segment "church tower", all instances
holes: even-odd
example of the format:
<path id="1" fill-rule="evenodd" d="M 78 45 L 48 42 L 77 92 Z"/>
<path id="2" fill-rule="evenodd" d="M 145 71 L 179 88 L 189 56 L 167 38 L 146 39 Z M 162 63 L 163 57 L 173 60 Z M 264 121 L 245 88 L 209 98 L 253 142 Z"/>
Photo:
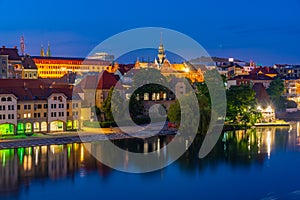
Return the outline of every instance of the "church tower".
<path id="1" fill-rule="evenodd" d="M 160 44 L 158 50 L 158 61 L 156 61 L 160 64 L 158 65 L 162 65 L 163 64 L 165 59 L 166 59 L 166 56 L 164 48 L 162 41 L 162 33 L 161 35 Z"/>
<path id="2" fill-rule="evenodd" d="M 48 42 L 48 46 L 46 54 L 46 57 L 51 57 L 50 43 L 51 42 Z"/>
<path id="3" fill-rule="evenodd" d="M 43 43 L 41 45 L 40 56 L 45 57 L 45 55 Z"/>
<path id="4" fill-rule="evenodd" d="M 25 45 L 24 36 L 22 36 L 20 42 L 21 55 L 24 56 L 25 54 Z"/>

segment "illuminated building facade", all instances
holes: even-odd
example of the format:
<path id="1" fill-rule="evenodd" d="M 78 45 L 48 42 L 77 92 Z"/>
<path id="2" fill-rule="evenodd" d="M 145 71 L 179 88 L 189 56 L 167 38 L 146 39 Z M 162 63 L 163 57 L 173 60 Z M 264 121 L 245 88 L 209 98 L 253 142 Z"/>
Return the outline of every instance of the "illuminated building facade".
<path id="1" fill-rule="evenodd" d="M 81 75 L 88 72 L 101 72 L 104 70 L 111 72 L 114 70 L 112 66 L 110 66 L 110 62 L 94 59 L 89 59 L 85 60 L 84 58 L 78 58 L 56 57 L 49 57 L 39 56 L 35 56 L 33 57 L 32 57 L 37 67 L 38 71 L 38 76 L 41 78 L 59 78 L 71 72 L 76 73 L 79 75 Z"/>
<path id="2" fill-rule="evenodd" d="M 11 78 L 21 78 L 22 76 L 22 60 L 18 53 L 18 50 L 16 46 L 13 48 L 8 48 L 4 46 L 3 45 L 1 49 L 0 47 L 0 62 L 1 60 L 0 67 L 0 78 L 4 79 Z"/>
<path id="3" fill-rule="evenodd" d="M 163 42 L 161 42 L 158 49 L 158 54 L 153 63 L 145 62 L 141 62 L 137 60 L 134 66 L 134 69 L 138 69 L 150 67 L 153 68 L 160 70 L 161 74 L 162 74 L 167 77 L 172 75 L 178 78 L 188 78 L 193 82 L 202 82 L 204 81 L 204 77 L 202 72 L 200 68 L 196 69 L 192 64 L 186 62 L 180 63 L 170 63 L 166 56 L 164 47 L 162 43 Z"/>
<path id="4" fill-rule="evenodd" d="M 52 83 L 39 80 L 11 79 L 0 79 L 0 85 L 2 85 L 0 92 L 0 136 L 8 135 L 31 134 L 37 132 L 58 132 L 70 130 L 75 130 L 80 128 L 80 118 L 81 98 L 77 95 L 73 95 L 73 86 L 66 85 L 56 85 Z"/>

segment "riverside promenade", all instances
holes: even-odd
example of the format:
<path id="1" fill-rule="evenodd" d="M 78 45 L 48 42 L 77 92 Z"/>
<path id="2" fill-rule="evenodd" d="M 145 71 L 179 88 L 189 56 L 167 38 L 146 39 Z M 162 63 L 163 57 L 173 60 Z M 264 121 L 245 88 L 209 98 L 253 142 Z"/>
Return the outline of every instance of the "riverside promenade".
<path id="1" fill-rule="evenodd" d="M 123 139 L 127 139 L 135 137 L 140 138 L 147 138 L 156 135 L 175 135 L 176 133 L 175 129 L 170 130 L 166 129 L 159 130 L 154 128 L 150 130 L 145 131 L 141 131 L 134 134 L 130 134 L 124 133 L 118 128 L 83 128 L 83 130 L 76 132 L 59 132 L 48 134 L 39 134 L 36 136 L 29 136 L 25 138 L 20 139 L 16 138 L 16 139 L 12 138 L 6 139 L 4 138 L 0 139 L 0 149 L 18 148 L 25 147 L 41 146 L 54 145 L 66 144 L 75 143 L 86 143 L 98 141 L 109 140 Z"/>

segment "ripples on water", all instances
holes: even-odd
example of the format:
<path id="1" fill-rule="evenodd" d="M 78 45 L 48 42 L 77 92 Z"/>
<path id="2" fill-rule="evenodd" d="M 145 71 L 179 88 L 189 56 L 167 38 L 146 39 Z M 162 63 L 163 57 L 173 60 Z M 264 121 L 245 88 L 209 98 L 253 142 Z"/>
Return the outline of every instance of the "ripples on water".
<path id="1" fill-rule="evenodd" d="M 133 197 L 138 193 L 148 194 L 149 186 L 156 188 L 154 199 L 159 197 L 190 198 L 199 196 L 205 198 L 232 198 L 257 199 L 275 199 L 279 198 L 300 199 L 300 176 L 298 172 L 300 165 L 300 143 L 299 124 L 295 124 L 292 129 L 284 128 L 260 128 L 243 131 L 227 132 L 223 134 L 210 154 L 201 161 L 198 157 L 199 149 L 203 140 L 203 136 L 197 136 L 190 147 L 180 159 L 173 164 L 160 171 L 144 174 L 127 174 L 113 170 L 94 159 L 85 148 L 83 144 L 73 143 L 75 144 L 43 146 L 0 150 L 0 199 L 37 199 L 41 197 L 50 198 L 60 195 L 77 199 L 81 197 L 80 188 L 89 191 L 86 195 L 96 197 L 100 189 L 102 196 L 115 197 Z M 114 140 L 115 144 L 124 149 L 134 152 L 150 152 L 161 148 L 172 140 L 173 136 L 162 136 L 145 139 L 134 139 Z M 96 148 L 101 151 L 102 146 L 96 143 L 89 143 L 90 148 Z M 171 156 L 165 150 L 157 154 L 166 157 Z M 184 146 L 192 142 L 187 139 L 181 141 Z M 120 164 L 125 164 L 129 162 L 128 158 L 122 160 Z M 65 187 L 69 194 L 63 194 Z M 135 187 L 136 192 L 129 192 Z M 144 198 L 153 199 L 148 196 Z M 116 189 L 121 192 L 116 193 Z M 124 184 L 121 188 L 120 183 Z"/>

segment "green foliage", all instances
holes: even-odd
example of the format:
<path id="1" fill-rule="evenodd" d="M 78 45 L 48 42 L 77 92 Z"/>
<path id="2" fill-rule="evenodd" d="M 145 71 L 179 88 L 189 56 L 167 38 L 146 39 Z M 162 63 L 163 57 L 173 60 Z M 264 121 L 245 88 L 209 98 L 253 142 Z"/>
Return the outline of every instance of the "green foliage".
<path id="1" fill-rule="evenodd" d="M 101 106 L 101 110 L 105 113 L 105 118 L 106 120 L 104 121 L 113 121 L 113 117 L 111 109 L 111 101 L 112 95 L 114 88 L 115 87 L 112 87 L 109 92 L 107 97 L 103 102 Z"/>
<path id="2" fill-rule="evenodd" d="M 112 87 L 109 92 L 107 97 L 103 102 L 101 106 L 102 113 L 103 111 L 105 115 L 105 121 L 114 121 L 113 114 L 113 113 L 121 117 L 124 115 L 124 108 L 123 103 L 124 105 L 124 100 L 116 89 L 114 92 L 114 87 Z M 112 102 L 113 99 L 113 104 Z M 114 93 L 114 97 L 113 95 Z"/>
<path id="3" fill-rule="evenodd" d="M 250 87 L 245 85 L 240 85 L 242 86 L 233 86 L 228 90 L 227 91 L 227 112 L 226 121 L 230 123 L 249 125 L 252 125 L 258 121 L 261 117 L 261 113 L 258 112 L 255 108 L 255 93 Z"/>
<path id="4" fill-rule="evenodd" d="M 269 95 L 271 100 L 275 106 L 277 110 L 284 110 L 285 108 L 286 99 L 282 96 L 284 92 L 285 89 L 283 80 L 282 80 L 279 78 L 275 78 L 270 84 L 269 89 L 268 87 L 267 92 Z"/>
<path id="5" fill-rule="evenodd" d="M 158 84 L 166 84 L 166 80 L 167 80 L 165 76 L 163 76 L 159 70 L 152 68 L 143 68 L 145 69 L 140 69 L 138 73 L 133 77 L 133 85 L 135 86 L 140 85 L 144 85 L 149 84 L 149 81 L 147 80 L 156 80 L 154 81 Z"/>
<path id="6" fill-rule="evenodd" d="M 173 102 L 173 104 L 170 107 L 168 111 L 168 117 L 170 121 L 174 123 L 179 124 L 181 119 L 181 112 L 180 105 L 177 99 L 174 104 Z"/>
<path id="7" fill-rule="evenodd" d="M 211 110 L 209 97 L 209 93 L 199 93 L 195 96 L 197 96 L 198 103 L 200 114 L 200 120 L 198 130 L 200 132 L 206 132 L 208 128 L 209 122 L 210 124 Z M 192 113 L 188 116 L 195 116 L 192 114 L 195 110 L 193 109 L 195 105 L 190 105 L 186 102 L 189 102 L 185 99 L 190 97 L 188 96 L 190 95 L 186 95 L 180 98 L 182 98 L 182 108 L 180 108 L 180 104 L 178 100 L 175 101 L 170 107 L 168 111 L 168 116 L 169 120 L 177 125 L 181 123 L 181 109 L 185 112 Z M 182 124 L 188 124 L 195 123 L 193 118 L 189 118 Z M 206 90 L 204 85 L 203 91 L 204 90 L 208 91 L 206 87 Z"/>
<path id="8" fill-rule="evenodd" d="M 153 93 L 155 93 L 163 91 L 167 91 L 167 88 L 163 86 L 168 86 L 167 78 L 161 74 L 159 70 L 152 68 L 146 68 L 144 69 L 140 69 L 138 73 L 133 77 L 133 86 L 134 88 L 138 88 L 136 91 L 136 93 L 144 93 L 146 92 L 150 94 Z M 155 84 L 154 84 L 148 81 L 150 80 L 153 82 L 155 82 Z"/>
<path id="9" fill-rule="evenodd" d="M 140 115 L 142 115 L 144 108 L 143 104 L 141 99 L 137 100 L 137 95 L 139 91 L 137 91 L 133 93 L 130 98 L 129 104 L 129 108 L 130 116 L 134 118 Z"/>

